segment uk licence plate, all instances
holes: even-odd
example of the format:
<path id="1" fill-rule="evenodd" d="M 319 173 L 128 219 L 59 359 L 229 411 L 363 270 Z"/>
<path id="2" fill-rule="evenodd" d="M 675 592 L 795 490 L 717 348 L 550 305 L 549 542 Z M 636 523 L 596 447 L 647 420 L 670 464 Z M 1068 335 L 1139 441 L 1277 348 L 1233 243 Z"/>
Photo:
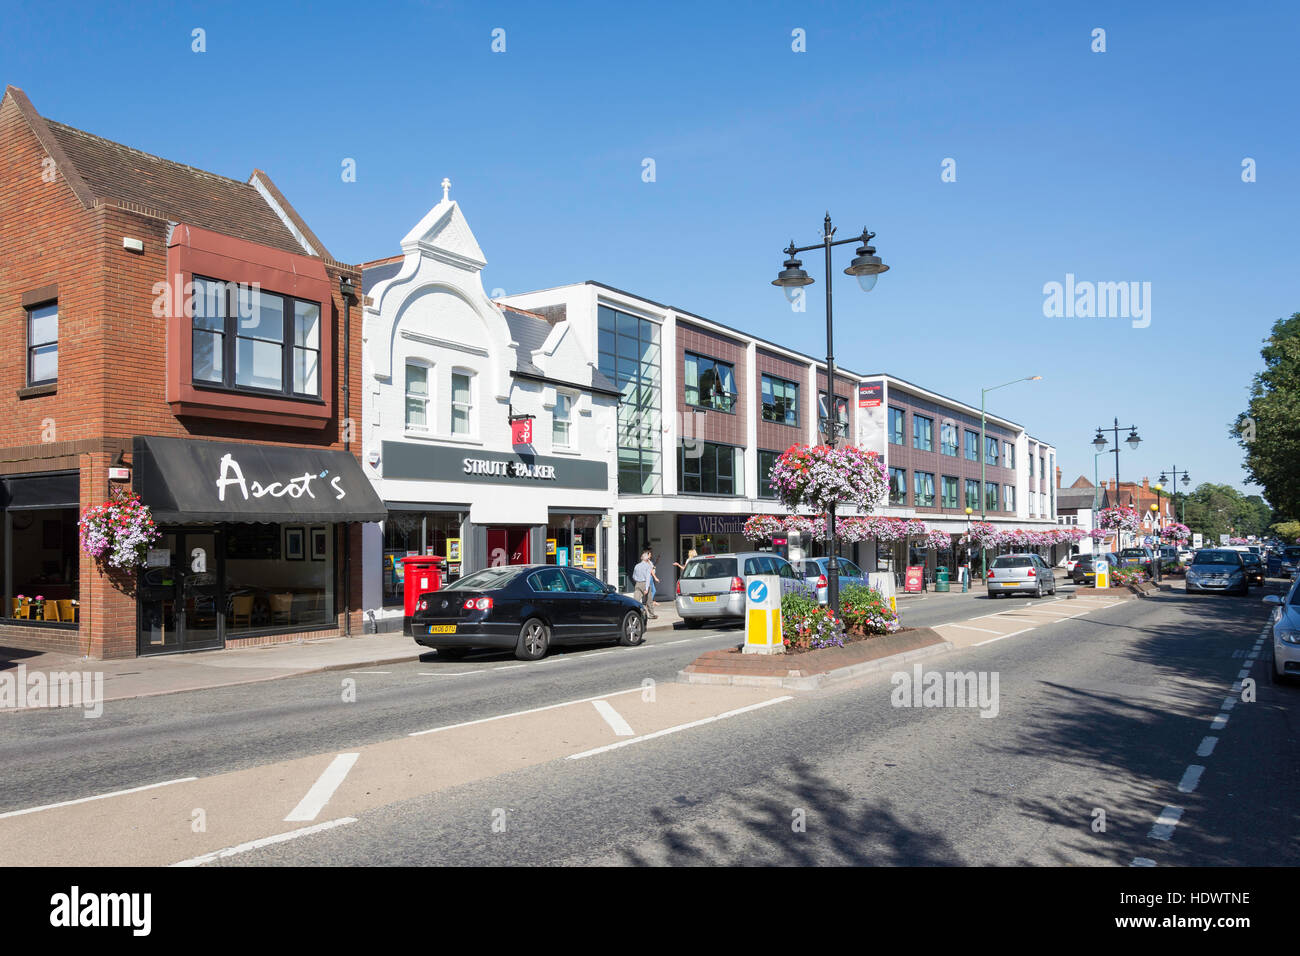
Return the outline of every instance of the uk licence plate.
<path id="1" fill-rule="evenodd" d="M 692 600 L 696 603 L 716 603 L 716 596 L 695 596 Z"/>
<path id="2" fill-rule="evenodd" d="M 456 625 L 432 625 L 434 626 L 429 626 L 428 631 L 429 634 L 450 634 L 456 632 Z"/>

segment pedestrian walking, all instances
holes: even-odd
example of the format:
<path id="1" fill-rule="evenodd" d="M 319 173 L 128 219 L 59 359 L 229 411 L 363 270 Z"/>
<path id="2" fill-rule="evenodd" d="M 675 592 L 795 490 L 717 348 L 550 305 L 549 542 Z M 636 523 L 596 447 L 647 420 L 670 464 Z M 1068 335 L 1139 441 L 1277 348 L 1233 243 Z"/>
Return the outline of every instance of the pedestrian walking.
<path id="1" fill-rule="evenodd" d="M 645 607 L 649 617 L 657 617 L 651 604 L 653 577 L 653 566 L 650 560 L 650 550 L 643 550 L 640 555 L 641 560 L 633 569 L 634 598 Z"/>

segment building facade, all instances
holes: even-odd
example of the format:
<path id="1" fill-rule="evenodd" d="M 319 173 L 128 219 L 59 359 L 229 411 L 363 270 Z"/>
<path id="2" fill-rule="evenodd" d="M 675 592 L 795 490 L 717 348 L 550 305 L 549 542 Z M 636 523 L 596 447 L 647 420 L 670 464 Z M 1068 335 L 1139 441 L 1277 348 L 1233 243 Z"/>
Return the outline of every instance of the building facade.
<path id="1" fill-rule="evenodd" d="M 363 265 L 365 308 L 364 399 L 365 469 L 387 511 L 384 521 L 365 530 L 365 607 L 389 625 L 401 617 L 404 556 L 433 554 L 443 559 L 448 580 L 487 566 L 518 563 L 556 563 L 580 566 L 613 582 L 613 529 L 617 503 L 614 446 L 619 394 L 595 366 L 591 343 L 562 318 L 498 305 L 486 296 L 480 275 L 487 262 L 446 182 L 443 197 L 401 241 L 401 254 Z"/>
<path id="2" fill-rule="evenodd" d="M 42 117 L 21 91 L 9 86 L 0 102 L 0 329 L 12 356 L 3 364 L 5 416 L 0 428 L 3 523 L 3 595 L 0 644 L 108 659 L 346 633 L 360 625 L 359 522 L 379 520 L 384 512 L 360 468 L 347 425 L 362 413 L 354 385 L 360 371 L 360 320 L 345 290 L 361 280 L 357 270 L 336 261 L 260 169 L 246 181 L 228 179 L 147 154 Z M 105 502 L 116 487 L 138 492 L 162 531 L 139 572 L 110 571 L 80 548 L 77 519 L 87 508 Z"/>

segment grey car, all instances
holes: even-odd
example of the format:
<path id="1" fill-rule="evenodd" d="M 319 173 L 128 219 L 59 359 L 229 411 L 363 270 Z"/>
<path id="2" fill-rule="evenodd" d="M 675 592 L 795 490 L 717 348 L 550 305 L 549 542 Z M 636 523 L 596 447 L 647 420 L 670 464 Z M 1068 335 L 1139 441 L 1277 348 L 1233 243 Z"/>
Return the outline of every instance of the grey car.
<path id="1" fill-rule="evenodd" d="M 986 581 L 989 598 L 1020 592 L 1032 594 L 1037 597 L 1056 592 L 1055 573 L 1039 555 L 1032 553 L 998 555 L 991 563 Z"/>
<path id="2" fill-rule="evenodd" d="M 1273 658 L 1272 677 L 1276 683 L 1300 678 L 1300 579 L 1293 582 L 1286 596 L 1271 594 L 1263 598 L 1266 603 L 1276 606 L 1277 612 L 1270 624 L 1273 644 Z"/>
<path id="3" fill-rule="evenodd" d="M 1241 595 L 1247 595 L 1249 585 L 1244 561 L 1240 552 L 1229 549 L 1203 549 L 1198 552 L 1186 572 L 1185 589 L 1187 594 L 1210 592 L 1226 592 Z"/>
<path id="4" fill-rule="evenodd" d="M 813 599 L 816 593 L 796 572 L 790 562 L 772 552 L 742 552 L 738 553 L 696 556 L 688 561 L 678 580 L 676 590 L 676 609 L 686 626 L 694 628 L 711 619 L 743 619 L 746 604 L 745 579 L 756 575 L 774 575 L 781 578 L 781 594 L 799 593 Z"/>
<path id="5" fill-rule="evenodd" d="M 804 559 L 797 563 L 796 570 L 808 585 L 814 589 L 819 603 L 824 604 L 828 603 L 828 579 L 830 559 L 826 557 Z M 870 585 L 868 573 L 846 558 L 838 558 L 840 590 L 851 584 Z"/>

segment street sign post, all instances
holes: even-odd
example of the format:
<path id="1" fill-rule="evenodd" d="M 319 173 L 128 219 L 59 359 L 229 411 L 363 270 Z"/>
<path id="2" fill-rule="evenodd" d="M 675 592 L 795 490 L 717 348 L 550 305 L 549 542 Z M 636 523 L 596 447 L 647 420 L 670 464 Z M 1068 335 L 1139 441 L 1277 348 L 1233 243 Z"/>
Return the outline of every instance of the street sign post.
<path id="1" fill-rule="evenodd" d="M 781 605 L 781 577 L 774 575 L 759 575 L 746 578 L 746 630 L 743 654 L 768 654 L 785 653 Z"/>

